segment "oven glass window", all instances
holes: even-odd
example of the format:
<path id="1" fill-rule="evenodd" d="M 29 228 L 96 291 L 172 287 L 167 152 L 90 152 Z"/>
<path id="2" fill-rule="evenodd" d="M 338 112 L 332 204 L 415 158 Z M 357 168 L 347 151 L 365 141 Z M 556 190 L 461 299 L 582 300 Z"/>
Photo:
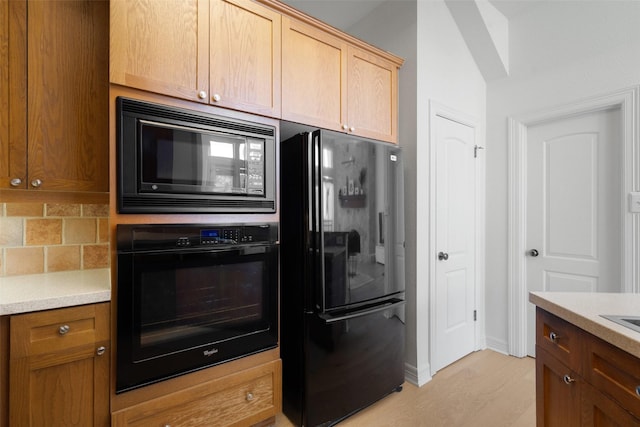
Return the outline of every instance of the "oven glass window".
<path id="1" fill-rule="evenodd" d="M 134 346 L 134 360 L 142 360 L 185 349 L 213 344 L 241 336 L 252 334 L 270 329 L 266 291 L 270 289 L 264 284 L 268 278 L 265 261 L 261 259 L 244 259 L 240 262 L 207 265 L 200 256 L 190 255 L 189 261 L 177 264 L 174 259 L 172 269 L 157 268 L 163 264 L 157 258 L 153 261 L 156 268 L 143 269 L 140 273 L 138 290 L 134 306 L 139 307 L 138 316 L 134 315 L 134 324 L 140 331 L 134 335 L 138 341 Z"/>

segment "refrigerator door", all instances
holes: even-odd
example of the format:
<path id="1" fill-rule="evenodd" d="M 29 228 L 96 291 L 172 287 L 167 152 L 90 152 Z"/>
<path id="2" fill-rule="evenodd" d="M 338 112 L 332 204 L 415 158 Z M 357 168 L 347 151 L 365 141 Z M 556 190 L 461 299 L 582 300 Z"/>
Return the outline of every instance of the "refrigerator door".
<path id="1" fill-rule="evenodd" d="M 359 305 L 386 298 L 404 292 L 404 238 L 401 149 L 395 145 L 324 130 L 313 131 L 311 142 L 311 221 L 316 251 L 315 291 L 316 309 L 323 313 Z"/>

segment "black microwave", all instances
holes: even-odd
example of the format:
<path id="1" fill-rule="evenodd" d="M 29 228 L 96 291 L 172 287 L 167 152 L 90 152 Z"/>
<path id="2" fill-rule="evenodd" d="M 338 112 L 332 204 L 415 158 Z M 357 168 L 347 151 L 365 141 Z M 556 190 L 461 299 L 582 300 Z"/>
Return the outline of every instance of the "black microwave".
<path id="1" fill-rule="evenodd" d="M 276 211 L 276 127 L 270 125 L 245 121 L 191 110 L 126 98 L 117 97 L 117 176 L 118 212 L 123 213 L 272 213 Z"/>

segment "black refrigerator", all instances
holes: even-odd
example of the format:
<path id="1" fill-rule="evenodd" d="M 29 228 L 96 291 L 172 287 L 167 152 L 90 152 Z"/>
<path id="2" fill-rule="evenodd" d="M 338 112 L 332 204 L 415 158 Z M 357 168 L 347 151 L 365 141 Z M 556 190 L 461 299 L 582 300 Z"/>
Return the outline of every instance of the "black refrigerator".
<path id="1" fill-rule="evenodd" d="M 404 255 L 403 172 L 401 149 L 396 145 L 324 130 L 300 132 L 280 143 L 280 216 L 281 280 L 280 301 L 281 325 L 280 348 L 283 365 L 283 411 L 294 424 L 301 426 L 326 426 L 333 425 L 391 393 L 402 390 L 404 379 L 405 328 L 404 323 Z"/>

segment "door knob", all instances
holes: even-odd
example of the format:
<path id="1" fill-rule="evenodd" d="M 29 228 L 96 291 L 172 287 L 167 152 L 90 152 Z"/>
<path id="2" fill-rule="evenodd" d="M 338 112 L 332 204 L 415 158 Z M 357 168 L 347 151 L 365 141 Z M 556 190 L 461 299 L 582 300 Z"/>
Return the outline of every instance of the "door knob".
<path id="1" fill-rule="evenodd" d="M 448 253 L 440 252 L 438 254 L 438 259 L 442 261 L 443 260 L 447 261 L 449 257 Z"/>
<path id="2" fill-rule="evenodd" d="M 538 250 L 534 249 L 532 249 L 529 251 L 529 255 L 533 257 L 537 257 L 539 254 Z"/>

